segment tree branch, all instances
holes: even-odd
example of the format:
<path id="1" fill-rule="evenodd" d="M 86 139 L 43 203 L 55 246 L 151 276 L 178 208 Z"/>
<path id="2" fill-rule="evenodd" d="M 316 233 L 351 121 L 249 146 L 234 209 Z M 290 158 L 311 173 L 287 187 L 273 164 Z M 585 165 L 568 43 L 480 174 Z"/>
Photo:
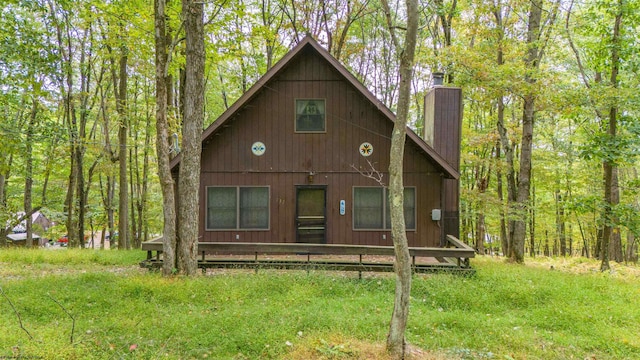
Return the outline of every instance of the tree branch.
<path id="1" fill-rule="evenodd" d="M 385 185 L 383 180 L 384 174 L 377 170 L 373 164 L 372 162 L 367 159 L 367 164 L 369 165 L 369 169 L 368 171 L 364 171 L 358 168 L 353 164 L 351 164 L 351 167 L 355 170 L 361 175 L 365 177 L 373 180 L 377 182 L 380 186 L 384 187 Z"/>
<path id="2" fill-rule="evenodd" d="M 385 14 L 385 18 L 389 29 L 390 36 L 394 45 L 396 49 L 400 49 L 399 42 L 395 33 L 394 29 L 398 28 L 399 27 L 393 25 L 393 22 L 391 16 L 391 11 L 389 6 L 388 1 L 382 1 L 383 10 Z"/>
<path id="3" fill-rule="evenodd" d="M 5 293 L 2 288 L 1 286 L 0 289 L 0 294 L 7 300 L 18 320 L 21 329 L 29 336 L 30 340 L 34 340 L 34 338 L 24 326 L 22 322 L 21 317 L 19 313 L 10 299 Z"/>
<path id="4" fill-rule="evenodd" d="M 76 320 L 72 314 L 60 303 L 54 298 L 50 295 L 48 294 L 47 296 L 63 310 L 72 320 L 72 326 L 70 338 L 70 344 L 73 344 L 74 340 L 75 324 Z"/>

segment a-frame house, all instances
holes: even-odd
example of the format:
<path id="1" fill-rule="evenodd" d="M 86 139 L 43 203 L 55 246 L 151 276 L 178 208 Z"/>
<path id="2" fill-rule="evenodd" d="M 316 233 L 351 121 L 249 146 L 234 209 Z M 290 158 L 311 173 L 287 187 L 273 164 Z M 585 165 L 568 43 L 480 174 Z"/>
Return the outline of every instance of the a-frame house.
<path id="1" fill-rule="evenodd" d="M 395 115 L 345 68 L 312 38 L 307 37 L 298 44 L 204 131 L 201 170 L 199 228 L 200 242 L 285 243 L 318 243 L 392 246 L 386 191 L 390 141 Z M 426 97 L 425 140 L 409 128 L 405 150 L 404 172 L 405 190 L 405 214 L 409 245 L 413 247 L 438 247 L 444 244 L 446 235 L 458 236 L 458 193 L 460 130 L 462 103 L 460 89 L 436 85 Z M 176 177 L 181 158 L 179 154 L 171 163 Z"/>

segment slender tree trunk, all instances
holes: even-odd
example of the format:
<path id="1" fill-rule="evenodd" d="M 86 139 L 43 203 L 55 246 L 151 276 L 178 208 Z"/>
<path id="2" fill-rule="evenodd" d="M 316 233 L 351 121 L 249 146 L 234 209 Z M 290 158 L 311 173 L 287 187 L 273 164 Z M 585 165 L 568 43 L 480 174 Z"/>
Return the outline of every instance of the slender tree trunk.
<path id="1" fill-rule="evenodd" d="M 450 47 L 452 43 L 452 21 L 453 17 L 456 12 L 457 0 L 453 0 L 449 3 L 445 5 L 443 0 L 434 0 L 435 5 L 437 9 L 436 12 L 439 19 L 442 30 L 444 41 L 443 47 L 447 48 Z M 446 82 L 450 84 L 454 82 L 454 74 L 451 65 L 451 60 L 447 59 L 445 65 L 448 71 L 446 73 Z"/>
<path id="2" fill-rule="evenodd" d="M 556 213 L 556 222 L 557 236 L 559 240 L 560 250 L 560 255 L 564 257 L 568 255 L 567 253 L 566 230 L 565 219 L 564 198 L 560 192 L 559 185 L 559 181 L 557 181 L 555 193 Z"/>
<path id="3" fill-rule="evenodd" d="M 137 187 L 137 178 L 138 168 L 137 155 L 137 151 L 133 151 L 134 149 L 129 149 L 129 162 L 128 166 L 129 174 L 129 191 L 130 195 L 129 197 L 130 201 L 129 205 L 130 215 L 130 226 L 131 232 L 129 240 L 130 245 L 136 246 L 138 239 L 139 241 L 137 224 L 136 217 L 136 212 L 137 208 L 136 203 L 138 195 L 136 191 Z M 134 148 L 138 147 L 134 145 Z"/>
<path id="4" fill-rule="evenodd" d="M 70 136 L 70 171 L 66 197 L 65 201 L 66 225 L 69 245 L 73 246 L 78 243 L 77 237 L 78 225 L 76 217 L 76 200 L 75 192 L 78 180 L 77 149 L 79 143 L 74 104 L 70 93 L 72 88 L 69 79 L 68 81 L 69 94 L 65 98 L 65 109 L 67 118 L 68 128 Z"/>
<path id="5" fill-rule="evenodd" d="M 417 36 L 418 18 L 418 0 L 406 0 L 406 7 L 407 29 L 405 35 L 403 48 L 399 44 L 391 18 L 391 12 L 387 1 L 383 0 L 383 7 L 386 14 L 387 24 L 397 52 L 401 54 L 399 74 L 400 78 L 399 98 L 397 109 L 397 115 L 393 130 L 391 142 L 389 172 L 389 195 L 391 222 L 391 233 L 394 245 L 395 259 L 394 267 L 396 280 L 394 305 L 387 340 L 387 349 L 394 359 L 404 359 L 406 349 L 405 333 L 408 319 L 412 274 L 404 216 L 403 160 L 411 92 L 411 85 Z"/>
<path id="6" fill-rule="evenodd" d="M 496 189 L 500 203 L 500 237 L 502 253 L 505 256 L 508 252 L 508 244 L 509 244 L 507 232 L 507 216 L 504 205 L 503 184 L 501 167 L 497 167 L 496 173 L 497 185 L 497 189 Z M 498 140 L 496 146 L 496 158 L 498 161 L 501 157 L 501 142 L 502 141 Z"/>
<path id="7" fill-rule="evenodd" d="M 507 190 L 507 210 L 503 217 L 503 221 L 505 222 L 503 238 L 502 240 L 503 246 L 503 252 L 504 256 L 509 256 L 512 244 L 513 234 L 515 226 L 515 222 L 513 218 L 514 209 L 513 206 L 516 200 L 516 181 L 514 159 L 514 149 L 509 139 L 506 128 L 504 124 L 504 101 L 501 95 L 498 100 L 498 109 L 497 126 L 500 137 L 500 140 L 505 153 L 505 160 L 507 164 L 506 170 Z"/>
<path id="8" fill-rule="evenodd" d="M 627 234 L 627 252 L 626 257 L 628 262 L 637 263 L 638 261 L 638 251 L 637 240 L 634 234 L 630 231 L 628 231 Z"/>
<path id="9" fill-rule="evenodd" d="M 83 170 L 84 162 L 84 152 L 80 145 L 76 149 L 76 157 L 75 162 L 77 169 L 76 194 L 77 208 L 77 240 L 72 242 L 70 237 L 69 240 L 69 246 L 77 246 L 84 247 L 84 222 L 86 211 L 84 200 L 85 196 L 84 192 L 85 186 L 85 182 Z"/>
<path id="10" fill-rule="evenodd" d="M 156 76 L 155 80 L 156 88 L 156 148 L 158 171 L 163 198 L 163 274 L 167 276 L 172 274 L 177 267 L 176 258 L 176 223 L 174 183 L 171 173 L 167 114 L 168 100 L 168 85 L 171 80 L 167 70 L 168 66 L 167 41 L 165 18 L 165 0 L 154 0 L 155 26 L 155 41 L 156 47 L 155 54 Z"/>
<path id="11" fill-rule="evenodd" d="M 89 100 L 91 77 L 93 73 L 92 65 L 93 65 L 91 40 L 92 36 L 91 24 L 89 24 L 88 29 L 81 41 L 80 45 L 81 49 L 80 54 L 79 73 L 80 77 L 79 110 L 78 137 L 79 141 L 75 149 L 75 163 L 77 170 L 76 192 L 77 210 L 77 237 L 75 242 L 70 236 L 69 240 L 69 246 L 76 246 L 85 247 L 85 222 L 87 207 L 87 198 L 85 186 L 85 178 L 84 171 L 87 134 L 87 127 L 90 109 Z M 72 113 L 72 118 L 75 118 L 75 113 Z M 89 176 L 92 174 L 90 170 Z"/>
<path id="12" fill-rule="evenodd" d="M 119 186 L 118 235 L 118 249 L 130 249 L 129 234 L 129 212 L 128 189 L 127 167 L 128 163 L 127 158 L 127 131 L 128 127 L 127 104 L 127 83 L 128 75 L 127 70 L 128 54 L 128 49 L 123 46 L 121 50 L 121 54 L 119 64 L 119 73 L 118 90 L 116 102 L 116 107 L 119 118 L 119 126 L 118 137 L 119 149 L 118 153 L 119 169 Z"/>
<path id="13" fill-rule="evenodd" d="M 0 173 L 0 211 L 3 211 L 6 205 L 5 194 L 5 186 L 6 178 L 4 173 Z"/>
<path id="14" fill-rule="evenodd" d="M 507 166 L 506 176 L 507 184 L 507 194 L 506 211 L 501 211 L 501 242 L 503 255 L 507 257 L 510 252 L 510 246 L 512 242 L 514 226 L 514 222 L 512 218 L 512 205 L 516 199 L 516 188 L 514 158 L 514 150 L 509 138 L 505 124 L 505 111 L 504 96 L 501 92 L 497 98 L 497 119 L 496 124 L 499 136 L 497 147 L 497 158 L 500 159 L 501 149 L 504 149 L 505 159 Z M 500 30 L 498 40 L 498 44 L 496 58 L 496 64 L 500 66 L 504 65 L 504 52 L 502 48 L 504 29 L 501 6 L 493 9 L 496 25 Z M 502 187 L 502 173 L 499 166 L 498 171 L 498 193 L 502 204 L 504 204 L 504 197 Z"/>
<path id="15" fill-rule="evenodd" d="M 477 216 L 476 225 L 476 249 L 477 253 L 481 255 L 485 255 L 485 251 L 484 242 L 486 236 L 485 217 L 484 213 L 478 212 Z"/>
<path id="16" fill-rule="evenodd" d="M 107 217 L 107 227 L 109 235 L 109 244 L 110 248 L 114 247 L 115 243 L 115 218 L 114 211 L 115 181 L 114 176 L 110 175 L 106 175 L 106 184 L 103 183 L 101 175 L 99 179 L 102 201 Z M 105 248 L 105 244 L 104 240 L 101 244 L 101 248 L 104 249 Z"/>
<path id="17" fill-rule="evenodd" d="M 53 22 L 55 26 L 57 41 L 57 48 L 64 71 L 59 85 L 61 96 L 63 100 L 63 125 L 66 125 L 69 135 L 69 153 L 70 157 L 69 178 L 63 211 L 66 216 L 65 222 L 70 246 L 77 242 L 77 221 L 75 218 L 75 192 L 78 173 L 76 163 L 76 149 L 79 144 L 77 124 L 75 114 L 75 106 L 73 92 L 73 81 L 74 77 L 72 60 L 75 54 L 71 45 L 71 35 L 69 30 L 66 25 L 68 24 L 68 13 L 63 9 L 54 7 L 58 4 L 50 0 L 47 3 L 51 13 L 54 17 Z M 58 15 L 63 19 L 58 19 Z"/>
<path id="18" fill-rule="evenodd" d="M 476 241 L 476 251 L 481 255 L 485 255 L 485 247 L 484 245 L 486 236 L 486 232 L 485 215 L 484 213 L 485 209 L 483 205 L 479 205 L 477 210 L 476 219 L 476 232 L 475 237 Z M 479 167 L 476 170 L 476 185 L 478 193 L 481 195 L 485 193 L 489 185 L 489 182 L 491 171 L 490 167 L 486 172 L 486 175 Z"/>
<path id="19" fill-rule="evenodd" d="M 147 241 L 147 232 L 145 226 L 147 222 L 147 214 L 146 210 L 147 206 L 148 186 L 149 180 L 149 164 L 151 136 L 151 118 L 148 107 L 145 110 L 146 115 L 144 147 L 143 154 L 143 162 L 142 177 L 141 181 L 138 181 L 138 186 L 140 187 L 137 204 L 138 212 L 138 235 L 136 241 L 136 248 L 140 247 L 142 241 Z M 149 96 L 146 96 L 148 105 Z"/>
<path id="20" fill-rule="evenodd" d="M 610 258 L 609 248 L 611 240 L 614 235 L 614 231 L 619 231 L 616 226 L 617 219 L 615 219 L 613 209 L 618 203 L 619 197 L 619 190 L 617 187 L 617 164 L 610 159 L 606 159 L 603 164 L 604 172 L 604 191 L 605 207 L 604 216 L 605 222 L 601 247 L 601 271 L 611 270 L 609 262 Z M 620 61 L 619 57 L 620 29 L 622 21 L 622 0 L 619 0 L 614 25 L 611 50 L 611 67 L 610 84 L 614 89 L 618 89 L 618 76 Z M 617 125 L 618 107 L 616 103 L 609 107 L 609 119 L 607 133 L 609 140 L 614 140 L 617 135 Z"/>
<path id="21" fill-rule="evenodd" d="M 48 186 L 54 161 L 56 154 L 55 150 L 58 145 L 58 141 L 57 136 L 52 139 L 48 149 L 45 162 L 44 176 L 41 195 L 41 202 L 42 206 L 47 206 L 48 201 L 47 196 Z"/>
<path id="22" fill-rule="evenodd" d="M 523 102 L 522 130 L 520 158 L 520 168 L 518 174 L 518 180 L 515 207 L 516 217 L 512 242 L 509 253 L 510 261 L 520 263 L 524 262 L 524 245 L 526 233 L 526 219 L 527 209 L 529 205 L 532 167 L 532 145 L 534 126 L 536 99 L 533 90 L 526 90 Z M 525 81 L 532 87 L 537 82 L 535 73 L 539 66 L 541 44 L 539 44 L 542 13 L 542 0 L 532 0 L 529 12 L 527 39 L 528 50 L 525 60 Z"/>
<path id="23" fill-rule="evenodd" d="M 0 211 L 2 212 L 6 211 L 6 203 L 5 194 L 6 178 L 5 173 L 0 173 Z M 0 248 L 7 246 L 7 240 L 6 236 L 7 232 L 7 228 L 3 226 L 0 226 Z"/>
<path id="24" fill-rule="evenodd" d="M 25 179 L 24 202 L 24 213 L 30 213 L 32 209 L 32 198 L 33 176 L 33 134 L 38 108 L 36 96 L 33 96 L 32 110 L 27 124 L 26 137 L 26 145 L 25 143 L 26 150 Z M 25 243 L 27 248 L 33 248 L 33 242 L 32 215 L 26 218 L 26 241 Z"/>
<path id="25" fill-rule="evenodd" d="M 614 225 L 610 241 L 609 251 L 610 255 L 610 259 L 614 260 L 617 262 L 624 262 L 622 243 L 622 235 L 621 230 L 619 224 L 620 219 L 616 216 L 613 223 Z M 618 205 L 620 201 L 620 189 L 618 180 L 618 176 L 619 172 L 616 165 L 613 170 L 612 179 L 612 186 L 611 190 L 612 194 L 612 204 Z"/>

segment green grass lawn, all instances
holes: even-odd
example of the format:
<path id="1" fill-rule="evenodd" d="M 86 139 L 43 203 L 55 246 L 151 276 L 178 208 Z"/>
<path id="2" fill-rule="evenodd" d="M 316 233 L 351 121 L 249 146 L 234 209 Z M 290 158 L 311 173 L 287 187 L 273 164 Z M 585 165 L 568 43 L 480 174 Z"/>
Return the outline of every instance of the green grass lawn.
<path id="1" fill-rule="evenodd" d="M 380 348 L 384 342 L 393 303 L 393 278 L 387 274 L 366 274 L 362 280 L 354 273 L 286 271 L 219 271 L 195 278 L 164 278 L 159 274 L 139 269 L 136 264 L 146 256 L 142 251 L 19 250 L 0 249 L 0 283 L 4 296 L 0 296 L 0 357 L 14 357 L 56 359 L 191 359 L 302 359 L 312 356 L 317 359 L 372 358 L 361 344 L 372 344 Z M 546 262 L 530 260 L 528 266 L 511 265 L 491 258 L 481 258 L 471 261 L 478 273 L 472 277 L 449 275 L 415 275 L 407 339 L 412 345 L 425 350 L 425 358 L 456 359 L 640 359 L 640 279 L 636 268 L 619 267 L 615 274 L 603 274 L 593 271 L 599 264 L 585 260 L 561 260 L 552 271 Z M 14 306 L 31 338 L 21 327 L 9 300 Z"/>

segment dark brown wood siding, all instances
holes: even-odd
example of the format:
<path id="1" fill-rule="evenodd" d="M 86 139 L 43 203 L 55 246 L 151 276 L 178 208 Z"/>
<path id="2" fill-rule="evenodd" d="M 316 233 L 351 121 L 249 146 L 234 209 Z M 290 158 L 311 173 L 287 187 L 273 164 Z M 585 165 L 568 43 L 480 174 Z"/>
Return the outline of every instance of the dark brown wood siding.
<path id="1" fill-rule="evenodd" d="M 392 245 L 389 231 L 367 231 L 353 230 L 352 218 L 353 186 L 379 186 L 377 182 L 364 176 L 356 170 L 368 171 L 370 166 L 367 160 L 378 170 L 386 173 L 389 161 L 390 138 L 393 123 L 323 59 L 304 50 L 277 76 L 268 83 L 217 132 L 208 143 L 203 144 L 201 187 L 200 233 L 202 241 L 295 242 L 296 185 L 309 185 L 309 174 L 313 174 L 313 185 L 327 185 L 327 243 L 375 245 Z M 270 186 L 270 229 L 258 231 L 205 231 L 206 201 L 206 186 L 241 186 Z M 431 209 L 441 208 L 441 174 L 417 147 L 409 142 L 405 152 L 405 186 L 416 187 L 417 219 L 416 230 L 408 232 L 409 246 L 439 246 L 441 237 L 440 228 L 431 218 Z M 295 100 L 299 98 L 311 98 L 326 99 L 326 133 L 294 133 Z M 362 142 L 370 142 L 375 149 L 368 159 L 360 155 L 359 147 Z M 263 156 L 254 156 L 251 151 L 251 144 L 262 141 L 267 148 Z M 346 215 L 340 215 L 339 207 L 340 200 L 346 201 Z M 385 173 L 383 181 L 389 180 Z"/>
<path id="2" fill-rule="evenodd" d="M 462 92 L 460 88 L 454 88 L 438 86 L 432 89 L 425 97 L 425 132 L 424 137 L 433 147 L 454 169 L 459 171 L 462 112 Z M 442 221 L 443 229 L 441 242 L 445 242 L 444 235 L 452 235 L 459 238 L 459 180 L 445 179 L 443 185 L 443 206 Z"/>

